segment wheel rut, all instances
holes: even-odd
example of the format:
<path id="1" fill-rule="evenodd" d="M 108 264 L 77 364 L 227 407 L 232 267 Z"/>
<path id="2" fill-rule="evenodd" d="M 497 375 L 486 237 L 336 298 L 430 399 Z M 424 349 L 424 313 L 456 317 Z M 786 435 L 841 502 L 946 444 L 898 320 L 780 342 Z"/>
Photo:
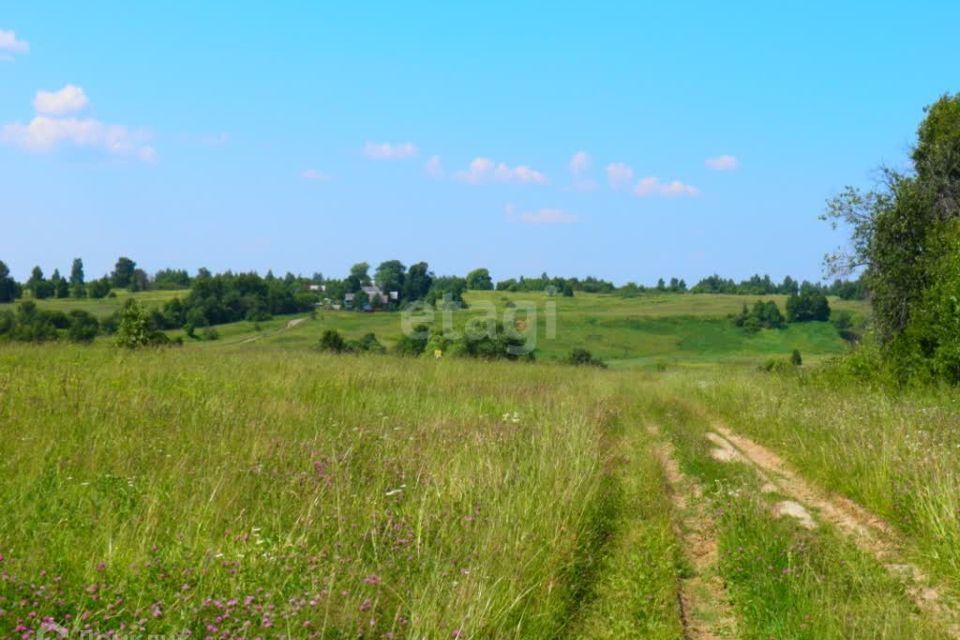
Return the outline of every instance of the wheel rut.
<path id="1" fill-rule="evenodd" d="M 940 623 L 949 636 L 960 639 L 960 607 L 944 588 L 936 584 L 918 567 L 905 559 L 904 544 L 897 532 L 884 520 L 847 498 L 831 494 L 816 487 L 803 478 L 777 454 L 748 438 L 736 433 L 720 422 L 714 422 L 707 438 L 721 450 L 729 452 L 724 456 L 732 460 L 742 461 L 755 468 L 767 487 L 771 485 L 796 503 L 812 509 L 814 518 L 831 524 L 862 551 L 872 556 L 900 583 L 918 608 Z"/>
<path id="2" fill-rule="evenodd" d="M 681 575 L 679 579 L 679 607 L 685 638 L 692 640 L 714 640 L 737 637 L 737 622 L 723 581 L 716 570 L 718 561 L 716 527 L 700 485 L 682 472 L 678 464 L 671 443 L 658 439 L 656 451 L 666 480 L 676 516 L 674 523 L 676 537 L 681 543 L 684 556 L 690 567 L 690 575 Z M 647 431 L 654 436 L 660 435 L 656 426 L 648 426 Z"/>

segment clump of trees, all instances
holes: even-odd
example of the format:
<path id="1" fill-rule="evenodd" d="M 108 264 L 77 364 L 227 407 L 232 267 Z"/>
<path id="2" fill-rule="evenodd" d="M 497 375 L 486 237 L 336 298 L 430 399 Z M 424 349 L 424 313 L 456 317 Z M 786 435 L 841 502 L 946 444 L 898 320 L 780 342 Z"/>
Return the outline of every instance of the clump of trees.
<path id="1" fill-rule="evenodd" d="M 457 357 L 490 360 L 523 360 L 527 361 L 535 359 L 534 353 L 526 348 L 525 338 L 514 331 L 508 331 L 503 324 L 498 322 L 492 327 L 492 331 L 477 335 L 473 335 L 467 332 L 455 338 L 449 337 L 441 331 L 431 331 L 426 325 L 419 325 L 409 334 L 401 337 L 393 349 L 396 355 L 416 357 L 425 355 L 432 357 Z M 377 339 L 373 333 L 368 333 L 358 340 L 346 340 L 339 332 L 333 329 L 326 329 L 321 337 L 317 348 L 323 352 L 340 354 L 375 353 L 386 353 L 386 349 Z"/>
<path id="2" fill-rule="evenodd" d="M 545 292 L 570 297 L 578 291 L 588 293 L 612 293 L 616 291 L 615 285 L 611 282 L 590 276 L 583 279 L 575 278 L 551 277 L 545 272 L 538 277 L 532 278 L 526 277 L 512 278 L 501 281 L 496 284 L 496 291 L 521 292 Z"/>
<path id="3" fill-rule="evenodd" d="M 846 300 L 853 299 L 864 299 L 868 296 L 866 286 L 860 279 L 852 280 L 837 279 L 829 284 L 812 283 L 807 281 L 799 282 L 787 275 L 781 283 L 776 283 L 767 275 L 755 275 L 738 283 L 732 279 L 727 279 L 715 274 L 702 279 L 691 289 L 692 293 L 705 293 L 747 295 L 797 295 L 804 291 L 816 291 L 826 296 L 836 296 Z"/>
<path id="4" fill-rule="evenodd" d="M 786 303 L 786 318 L 788 322 L 829 321 L 831 312 L 827 296 L 820 291 L 813 288 L 803 290 L 798 294 L 791 294 Z"/>
<path id="5" fill-rule="evenodd" d="M 734 325 L 752 333 L 758 332 L 762 329 L 779 329 L 786 326 L 786 320 L 775 301 L 770 300 L 766 301 L 757 301 L 749 308 L 745 303 L 740 313 L 733 318 Z"/>
<path id="6" fill-rule="evenodd" d="M 911 157 L 913 167 L 908 173 L 884 168 L 881 188 L 866 192 L 850 187 L 829 201 L 822 217 L 834 225 L 849 228 L 850 247 L 827 257 L 827 266 L 840 275 L 863 268 L 862 279 L 870 292 L 879 364 L 899 382 L 940 379 L 960 384 L 960 209 L 960 94 L 944 96 L 926 110 Z"/>
<path id="7" fill-rule="evenodd" d="M 831 311 L 827 297 L 822 290 L 812 287 L 801 287 L 800 292 L 789 295 L 786 304 L 786 314 L 782 313 L 774 300 L 756 301 L 752 306 L 744 304 L 740 313 L 732 317 L 734 325 L 752 333 L 765 329 L 782 329 L 789 323 L 798 323 L 816 321 L 824 322 L 830 320 Z M 848 316 L 841 322 L 845 323 L 842 329 L 838 326 L 838 332 L 843 338 L 845 331 L 852 329 L 852 317 Z"/>
<path id="8" fill-rule="evenodd" d="M 23 342 L 44 342 L 66 338 L 75 342 L 91 342 L 101 330 L 100 324 L 94 316 L 84 310 L 73 310 L 68 314 L 55 310 L 40 309 L 33 300 L 26 300 L 19 305 L 16 313 L 9 310 L 0 311 L 0 340 L 7 340 Z"/>
<path id="9" fill-rule="evenodd" d="M 358 340 L 346 340 L 338 331 L 331 329 L 326 329 L 322 335 L 318 346 L 321 351 L 338 354 L 343 353 L 385 353 L 386 350 L 377 339 L 374 333 L 368 333 Z"/>
<path id="10" fill-rule="evenodd" d="M 114 289 L 126 289 L 132 292 L 148 290 L 179 289 L 187 289 L 192 285 L 192 279 L 185 270 L 161 269 L 152 278 L 144 271 L 138 268 L 135 261 L 127 257 L 119 257 L 112 272 L 100 278 L 88 282 L 85 278 L 84 266 L 81 258 L 75 258 L 72 263 L 69 278 L 64 278 L 56 268 L 48 279 L 39 265 L 34 267 L 28 280 L 22 285 L 15 282 L 5 264 L 0 261 L 0 302 L 8 302 L 21 298 L 26 292 L 35 300 L 52 298 L 101 299 L 111 295 Z"/>

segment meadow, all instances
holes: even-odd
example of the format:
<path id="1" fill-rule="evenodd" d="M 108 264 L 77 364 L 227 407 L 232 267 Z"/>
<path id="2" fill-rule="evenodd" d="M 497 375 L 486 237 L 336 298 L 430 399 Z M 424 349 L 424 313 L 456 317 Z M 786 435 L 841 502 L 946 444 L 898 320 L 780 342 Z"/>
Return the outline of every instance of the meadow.
<path id="1" fill-rule="evenodd" d="M 492 307 L 501 320 L 509 309 L 519 320 L 529 320 L 523 309 L 535 309 L 537 359 L 556 362 L 567 357 L 572 349 L 582 346 L 615 368 L 703 367 L 722 363 L 753 366 L 770 358 L 787 356 L 796 348 L 812 362 L 847 351 L 847 346 L 830 323 L 818 322 L 791 324 L 782 329 L 751 334 L 733 325 L 728 318 L 756 300 L 774 300 L 783 310 L 787 296 L 756 296 L 712 294 L 649 293 L 634 297 L 581 293 L 573 297 L 553 297 L 540 293 L 486 292 L 472 291 L 465 295 L 466 309 L 451 311 L 451 323 L 458 329 L 472 319 L 481 318 Z M 304 314 L 277 317 L 263 322 L 238 322 L 215 327 L 222 339 L 216 344 L 201 345 L 206 349 L 231 344 L 297 350 L 314 348 L 325 330 L 334 329 L 355 340 L 371 332 L 389 349 L 403 333 L 400 312 L 363 313 L 319 309 L 314 318 Z M 66 312 L 77 307 L 103 317 L 119 310 L 125 300 L 131 296 L 141 301 L 148 309 L 186 292 L 161 291 L 130 294 L 122 291 L 117 297 L 98 300 L 40 300 L 37 305 Z M 870 311 L 865 301 L 830 299 L 831 308 L 850 312 L 857 323 L 865 319 Z M 442 327 L 442 315 L 439 311 L 433 314 L 431 327 Z M 16 309 L 16 303 L 0 304 L 0 309 Z M 553 333 L 549 328 L 551 312 L 555 317 Z M 287 324 L 297 319 L 303 319 L 294 329 Z M 173 331 L 171 337 L 183 332 Z"/>
<path id="2" fill-rule="evenodd" d="M 399 333 L 396 314 L 330 313 L 220 326 L 221 339 L 162 349 L 123 350 L 104 338 L 89 344 L 0 345 L 0 635 L 33 638 L 39 633 L 160 634 L 217 638 L 954 638 L 960 636 L 960 518 L 956 500 L 960 486 L 960 402 L 952 389 L 907 390 L 896 394 L 831 374 L 824 361 L 846 348 L 829 323 L 812 323 L 749 335 L 726 330 L 745 297 L 672 295 L 629 298 L 584 295 L 558 302 L 557 341 L 544 341 L 538 362 L 480 362 L 448 358 L 324 354 L 313 348 L 320 333 L 332 325 L 352 337 L 373 330 L 386 342 Z M 608 358 L 611 368 L 574 367 L 556 362 L 594 331 L 591 349 Z M 805 336 L 807 365 L 784 372 L 763 373 L 755 366 L 772 356 L 782 358 Z M 838 303 L 859 315 L 863 303 Z"/>

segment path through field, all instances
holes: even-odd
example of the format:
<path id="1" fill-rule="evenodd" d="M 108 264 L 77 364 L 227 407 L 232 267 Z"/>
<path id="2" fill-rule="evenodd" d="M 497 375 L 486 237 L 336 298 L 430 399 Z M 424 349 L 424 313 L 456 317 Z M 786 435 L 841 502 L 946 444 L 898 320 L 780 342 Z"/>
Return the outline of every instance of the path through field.
<path id="1" fill-rule="evenodd" d="M 736 619 L 731 608 L 724 584 L 717 571 L 717 549 L 716 528 L 701 487 L 697 482 L 683 474 L 675 458 L 673 447 L 669 442 L 659 442 L 657 454 L 667 480 L 671 498 L 678 520 L 675 524 L 676 537 L 682 542 L 685 559 L 691 566 L 691 573 L 680 577 L 679 599 L 680 613 L 685 637 L 694 640 L 710 640 L 736 637 Z M 659 429 L 651 424 L 647 429 L 653 437 L 659 436 Z"/>
<path id="2" fill-rule="evenodd" d="M 293 329 L 305 321 L 307 318 L 296 318 L 288 321 L 286 325 L 272 332 L 274 334 L 276 334 Z M 259 332 L 254 335 L 243 339 L 235 343 L 237 344 L 248 344 L 259 340 L 265 335 Z"/>
<path id="3" fill-rule="evenodd" d="M 950 637 L 960 638 L 960 616 L 956 602 L 950 600 L 945 588 L 934 583 L 919 567 L 905 559 L 906 555 L 904 542 L 896 531 L 886 522 L 849 499 L 822 491 L 804 479 L 778 455 L 748 438 L 733 431 L 725 424 L 714 422 L 706 437 L 716 446 L 713 457 L 720 460 L 744 462 L 755 470 L 764 482 L 764 487 L 790 497 L 789 501 L 779 503 L 774 507 L 775 515 L 785 515 L 796 518 L 803 527 L 812 528 L 819 521 L 829 523 L 865 553 L 876 559 L 892 577 L 901 583 L 914 604 L 932 620 L 944 628 Z"/>

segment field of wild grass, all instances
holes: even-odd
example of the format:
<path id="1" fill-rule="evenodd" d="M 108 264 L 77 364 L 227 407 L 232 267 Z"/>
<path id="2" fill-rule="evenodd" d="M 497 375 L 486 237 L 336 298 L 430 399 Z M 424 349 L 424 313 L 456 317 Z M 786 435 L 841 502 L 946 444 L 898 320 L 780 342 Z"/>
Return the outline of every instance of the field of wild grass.
<path id="1" fill-rule="evenodd" d="M 208 638 L 679 638 L 689 631 L 677 598 L 692 570 L 683 531 L 692 517 L 664 476 L 662 446 L 668 441 L 715 524 L 716 567 L 743 638 L 943 638 L 943 622 L 918 610 L 899 583 L 877 561 L 827 523 L 811 531 L 772 514 L 771 505 L 785 496 L 762 491 L 763 478 L 747 465 L 714 460 L 708 433 L 715 418 L 787 458 L 807 480 L 855 501 L 888 521 L 907 543 L 900 561 L 914 563 L 952 592 L 960 583 L 960 397 L 952 390 L 883 391 L 812 371 L 775 375 L 737 367 L 623 371 L 533 363 L 494 363 L 385 355 L 345 356 L 224 340 L 169 349 L 128 351 L 97 344 L 2 345 L 0 358 L 0 637 L 36 638 L 39 633 L 176 634 Z"/>
<path id="2" fill-rule="evenodd" d="M 615 376 L 558 367 L 415 360 L 386 357 L 327 357 L 313 353 L 169 350 L 130 352 L 93 347 L 5 345 L 0 354 L 0 636 L 30 637 L 41 629 L 127 633 L 190 633 L 194 637 L 483 637 L 556 638 L 577 631 L 578 637 L 605 637 L 609 615 L 593 623 L 595 592 L 631 593 L 636 604 L 618 612 L 628 626 L 642 623 L 646 637 L 676 637 L 678 626 L 669 527 L 658 476 L 649 458 L 623 456 L 625 389 Z M 642 569 L 607 560 L 619 553 L 648 557 Z M 621 544 L 627 524 L 637 546 Z"/>

